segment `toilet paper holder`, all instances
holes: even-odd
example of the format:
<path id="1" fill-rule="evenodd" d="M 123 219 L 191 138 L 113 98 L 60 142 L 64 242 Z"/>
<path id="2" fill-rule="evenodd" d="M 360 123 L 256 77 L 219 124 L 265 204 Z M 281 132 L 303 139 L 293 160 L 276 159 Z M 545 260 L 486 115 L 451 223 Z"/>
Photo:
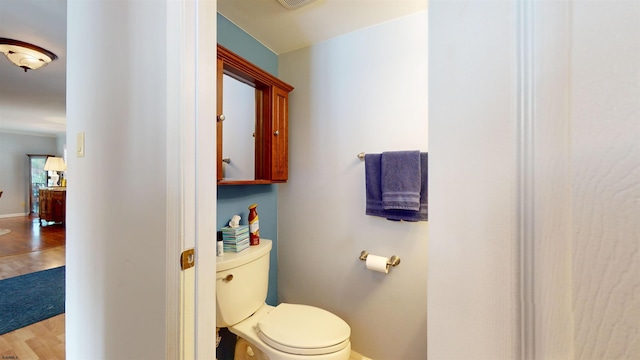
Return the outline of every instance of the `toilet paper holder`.
<path id="1" fill-rule="evenodd" d="M 398 256 L 394 255 L 392 255 L 387 261 L 387 265 L 394 266 L 398 266 L 396 265 L 400 264 L 400 259 Z M 369 254 L 367 251 L 363 250 L 360 255 L 359 258 L 361 260 L 365 262 Z"/>

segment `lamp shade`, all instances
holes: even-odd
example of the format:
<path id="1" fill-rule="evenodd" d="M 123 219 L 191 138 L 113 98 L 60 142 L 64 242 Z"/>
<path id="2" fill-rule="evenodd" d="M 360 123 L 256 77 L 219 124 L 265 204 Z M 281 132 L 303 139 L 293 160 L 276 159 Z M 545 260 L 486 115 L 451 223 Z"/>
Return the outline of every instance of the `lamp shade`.
<path id="1" fill-rule="evenodd" d="M 54 53 L 35 45 L 16 40 L 4 38 L 0 38 L 0 52 L 4 53 L 8 60 L 17 66 L 23 68 L 25 72 L 28 70 L 34 70 L 47 65 L 49 63 L 58 58 Z"/>
<path id="2" fill-rule="evenodd" d="M 59 157 L 48 157 L 45 164 L 44 169 L 44 170 L 49 171 L 65 171 L 66 169 L 66 165 L 63 158 Z"/>

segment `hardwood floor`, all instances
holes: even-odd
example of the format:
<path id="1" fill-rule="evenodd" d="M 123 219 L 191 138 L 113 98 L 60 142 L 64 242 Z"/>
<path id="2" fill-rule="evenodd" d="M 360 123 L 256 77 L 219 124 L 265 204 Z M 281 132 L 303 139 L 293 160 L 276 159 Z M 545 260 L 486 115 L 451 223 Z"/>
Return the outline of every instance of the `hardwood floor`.
<path id="1" fill-rule="evenodd" d="M 9 234 L 0 236 L 0 279 L 5 279 L 11 277 L 48 269 L 65 265 L 65 231 L 62 225 L 50 225 L 40 227 L 37 217 L 24 217 L 6 218 L 0 219 L 0 228 L 12 230 Z M 0 336 L 0 358 L 26 360 L 45 359 L 60 360 L 65 359 L 65 313 Z"/>
<path id="2" fill-rule="evenodd" d="M 37 359 L 65 360 L 65 313 L 31 325 L 0 336 L 0 359 L 6 359 L 35 360 Z"/>
<path id="3" fill-rule="evenodd" d="M 59 246 L 59 247 L 17 255 L 7 256 L 0 257 L 0 280 L 12 277 L 49 269 L 65 265 L 65 246 Z"/>
<path id="4" fill-rule="evenodd" d="M 66 232 L 64 225 L 60 224 L 49 223 L 42 227 L 37 216 L 17 216 L 19 217 L 0 218 L 0 229 L 8 229 L 12 231 L 5 235 L 0 236 L 0 257 L 25 253 L 53 248 L 65 245 Z"/>

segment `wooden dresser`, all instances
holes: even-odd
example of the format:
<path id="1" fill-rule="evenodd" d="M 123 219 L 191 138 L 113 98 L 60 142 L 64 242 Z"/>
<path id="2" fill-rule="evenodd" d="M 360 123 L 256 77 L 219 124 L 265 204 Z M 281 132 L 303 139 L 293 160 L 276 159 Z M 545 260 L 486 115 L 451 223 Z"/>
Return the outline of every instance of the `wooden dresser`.
<path id="1" fill-rule="evenodd" d="M 48 222 L 52 222 L 65 223 L 66 205 L 66 187 L 49 187 L 39 189 L 39 215 L 41 226 L 43 221 Z"/>

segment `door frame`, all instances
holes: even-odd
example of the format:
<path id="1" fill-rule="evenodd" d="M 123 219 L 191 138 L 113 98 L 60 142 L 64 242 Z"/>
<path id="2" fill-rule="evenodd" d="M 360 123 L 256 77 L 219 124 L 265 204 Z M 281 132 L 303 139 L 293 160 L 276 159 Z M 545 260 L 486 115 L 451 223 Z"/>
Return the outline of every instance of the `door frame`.
<path id="1" fill-rule="evenodd" d="M 26 154 L 28 158 L 28 166 L 29 172 L 28 179 L 28 183 L 27 187 L 29 192 L 28 197 L 28 209 L 27 213 L 28 215 L 36 213 L 32 211 L 33 207 L 33 203 L 32 174 L 32 159 L 35 158 L 44 157 L 46 162 L 47 157 L 52 157 L 55 155 L 47 154 Z M 46 186 L 48 184 L 45 184 L 45 188 Z M 47 180 L 48 182 L 48 175 Z"/>
<path id="2" fill-rule="evenodd" d="M 167 255 L 166 268 L 167 281 L 166 308 L 167 328 L 166 359 L 216 359 L 215 335 L 215 289 L 215 280 L 216 200 L 216 143 L 215 108 L 216 88 L 216 19 L 217 5 L 215 1 L 167 1 L 167 28 L 177 30 L 166 33 L 167 49 L 167 133 L 167 199 L 168 205 L 166 251 Z M 181 271 L 179 259 L 181 252 L 195 248 L 195 266 Z"/>

